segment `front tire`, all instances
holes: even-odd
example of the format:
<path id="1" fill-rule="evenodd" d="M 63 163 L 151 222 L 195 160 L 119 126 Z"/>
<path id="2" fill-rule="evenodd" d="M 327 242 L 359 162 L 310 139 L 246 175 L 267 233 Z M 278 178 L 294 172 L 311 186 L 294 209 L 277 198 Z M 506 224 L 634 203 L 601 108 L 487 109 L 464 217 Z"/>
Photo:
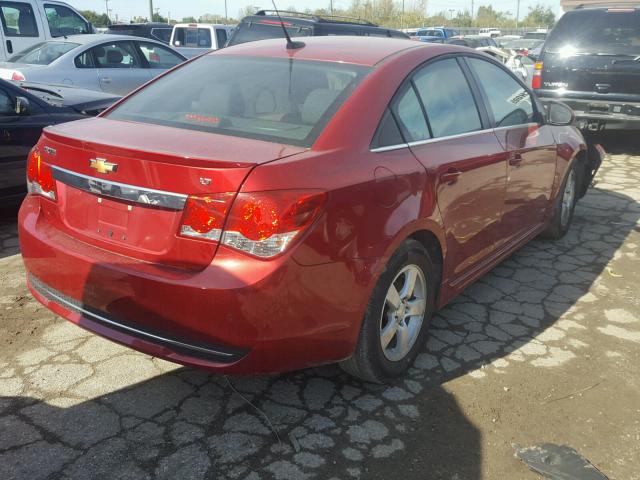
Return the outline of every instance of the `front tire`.
<path id="1" fill-rule="evenodd" d="M 575 161 L 569 168 L 555 203 L 553 217 L 547 229 L 543 235 L 552 239 L 559 239 L 565 236 L 571 225 L 578 196 L 578 174 Z"/>
<path id="2" fill-rule="evenodd" d="M 434 312 L 437 275 L 437 271 L 426 249 L 416 240 L 406 240 L 392 256 L 374 289 L 366 310 L 354 355 L 339 365 L 348 373 L 367 382 L 382 383 L 402 375 L 413 362 L 423 344 L 429 321 Z"/>

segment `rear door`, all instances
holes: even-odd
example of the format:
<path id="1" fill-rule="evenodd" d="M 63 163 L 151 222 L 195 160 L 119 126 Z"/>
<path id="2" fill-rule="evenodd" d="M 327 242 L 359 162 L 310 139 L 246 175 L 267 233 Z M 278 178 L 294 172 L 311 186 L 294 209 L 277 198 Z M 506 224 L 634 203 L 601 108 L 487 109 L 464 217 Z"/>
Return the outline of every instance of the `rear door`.
<path id="1" fill-rule="evenodd" d="M 183 58 L 178 55 L 170 49 L 152 42 L 138 41 L 134 42 L 143 61 L 144 67 L 149 69 L 152 78 L 175 66 L 179 65 L 184 61 Z"/>
<path id="2" fill-rule="evenodd" d="M 503 223 L 508 236 L 516 241 L 522 236 L 529 233 L 543 222 L 550 203 L 552 187 L 555 175 L 557 155 L 555 141 L 551 131 L 551 127 L 537 122 L 540 117 L 536 111 L 535 103 L 531 95 L 520 82 L 504 69 L 492 62 L 478 57 L 468 57 L 466 61 L 477 82 L 485 103 L 497 137 L 507 152 L 508 156 L 507 169 L 507 185 Z"/>
<path id="3" fill-rule="evenodd" d="M 119 95 L 126 95 L 152 78 L 150 69 L 146 68 L 137 49 L 131 41 L 108 42 L 92 48 L 93 55 L 97 69 L 99 85 L 102 91 Z"/>
<path id="4" fill-rule="evenodd" d="M 562 89 L 573 91 L 622 97 L 640 97 L 640 10 L 632 8 L 613 8 L 609 9 L 586 9 L 569 12 L 562 17 L 547 39 L 541 58 L 543 62 L 542 81 L 542 89 L 553 90 Z"/>
<path id="5" fill-rule="evenodd" d="M 485 109 L 476 103 L 468 78 L 455 56 L 431 62 L 414 73 L 406 94 L 398 101 L 397 114 L 405 134 L 410 140 L 410 148 L 436 182 L 436 194 L 445 229 L 449 262 L 445 266 L 444 278 L 455 283 L 454 279 L 463 277 L 481 262 L 487 259 L 504 242 L 501 228 L 506 186 L 506 154 L 488 124 Z"/>

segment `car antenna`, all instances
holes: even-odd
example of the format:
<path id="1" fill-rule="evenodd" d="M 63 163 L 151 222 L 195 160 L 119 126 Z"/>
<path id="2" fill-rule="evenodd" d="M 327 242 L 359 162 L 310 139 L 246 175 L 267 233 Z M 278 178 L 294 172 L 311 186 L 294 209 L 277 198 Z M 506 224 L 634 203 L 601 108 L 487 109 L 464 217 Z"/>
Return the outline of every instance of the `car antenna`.
<path id="1" fill-rule="evenodd" d="M 271 0 L 283 31 L 287 41 L 286 49 L 293 50 L 305 47 L 305 43 L 300 41 L 292 41 L 291 37 L 287 31 L 283 21 L 280 15 L 274 0 Z"/>

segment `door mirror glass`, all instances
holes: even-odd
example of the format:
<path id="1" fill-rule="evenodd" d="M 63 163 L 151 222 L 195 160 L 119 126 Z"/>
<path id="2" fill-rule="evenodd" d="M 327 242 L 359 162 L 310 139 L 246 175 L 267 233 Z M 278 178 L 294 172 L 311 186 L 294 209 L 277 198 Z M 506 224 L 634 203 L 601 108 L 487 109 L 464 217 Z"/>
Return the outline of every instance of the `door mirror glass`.
<path id="1" fill-rule="evenodd" d="M 28 115 L 29 113 L 30 107 L 30 103 L 28 99 L 24 97 L 18 96 L 16 99 L 15 109 L 15 113 L 19 115 Z"/>
<path id="2" fill-rule="evenodd" d="M 554 101 L 545 103 L 547 122 L 552 125 L 564 126 L 574 124 L 575 117 L 572 109 L 562 102 Z"/>

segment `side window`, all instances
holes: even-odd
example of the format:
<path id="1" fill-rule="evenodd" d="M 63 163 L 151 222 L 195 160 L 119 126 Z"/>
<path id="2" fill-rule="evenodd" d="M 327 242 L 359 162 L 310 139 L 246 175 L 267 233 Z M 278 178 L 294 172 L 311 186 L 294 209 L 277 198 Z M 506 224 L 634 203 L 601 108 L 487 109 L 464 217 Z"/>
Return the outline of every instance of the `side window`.
<path id="1" fill-rule="evenodd" d="M 368 30 L 364 30 L 366 36 L 388 37 L 390 36 L 389 31 L 381 29 L 372 29 Z"/>
<path id="2" fill-rule="evenodd" d="M 390 110 L 387 109 L 384 114 L 374 137 L 372 144 L 372 148 L 379 148 L 388 146 L 392 146 L 404 144 L 405 142 L 397 124 Z"/>
<path id="3" fill-rule="evenodd" d="M 217 48 L 222 48 L 226 45 L 227 39 L 227 32 L 225 29 L 221 28 L 216 28 L 215 31 L 216 38 L 217 44 Z"/>
<path id="4" fill-rule="evenodd" d="M 183 62 L 182 59 L 169 49 L 153 43 L 143 42 L 137 42 L 143 56 L 147 61 L 149 65 L 149 68 L 156 69 L 169 69 Z"/>
<path id="5" fill-rule="evenodd" d="M 39 37 L 36 19 L 31 5 L 27 3 L 17 2 L 0 2 L 0 14 L 4 32 L 7 37 Z"/>
<path id="6" fill-rule="evenodd" d="M 413 87 L 408 85 L 395 103 L 394 112 L 397 118 L 400 123 L 406 138 L 410 142 L 425 140 L 430 138 L 429 130 L 418 98 Z"/>
<path id="7" fill-rule="evenodd" d="M 212 46 L 212 39 L 210 30 L 206 28 L 188 28 L 184 30 L 184 41 L 183 45 L 186 47 L 211 48 Z"/>
<path id="8" fill-rule="evenodd" d="M 156 39 L 163 42 L 168 44 L 170 41 L 172 30 L 171 28 L 154 28 L 152 29 L 151 30 L 151 35 Z"/>
<path id="9" fill-rule="evenodd" d="M 453 135 L 479 130 L 482 128 L 480 117 L 469 85 L 460 67 L 454 58 L 441 60 L 423 67 L 414 77 L 416 87 L 424 105 L 434 138 Z"/>
<path id="10" fill-rule="evenodd" d="M 84 52 L 76 57 L 74 61 L 76 68 L 96 68 L 93 57 L 90 50 Z"/>
<path id="11" fill-rule="evenodd" d="M 481 87 L 485 93 L 497 127 L 502 127 L 525 124 L 532 122 L 534 117 L 533 101 L 530 95 L 522 85 L 499 67 L 494 65 L 487 61 L 469 57 L 468 63 L 477 76 Z"/>
<path id="12" fill-rule="evenodd" d="M 53 4 L 45 4 L 44 7 L 52 38 L 54 37 L 68 36 L 78 34 L 90 34 L 89 23 L 74 11 L 66 6 Z"/>
<path id="13" fill-rule="evenodd" d="M 97 68 L 142 68 L 137 58 L 133 47 L 130 42 L 116 42 L 114 43 L 102 44 L 92 49 L 95 59 Z"/>
<path id="14" fill-rule="evenodd" d="M 15 114 L 15 111 L 12 98 L 3 90 L 0 90 L 0 116 L 11 115 Z"/>

